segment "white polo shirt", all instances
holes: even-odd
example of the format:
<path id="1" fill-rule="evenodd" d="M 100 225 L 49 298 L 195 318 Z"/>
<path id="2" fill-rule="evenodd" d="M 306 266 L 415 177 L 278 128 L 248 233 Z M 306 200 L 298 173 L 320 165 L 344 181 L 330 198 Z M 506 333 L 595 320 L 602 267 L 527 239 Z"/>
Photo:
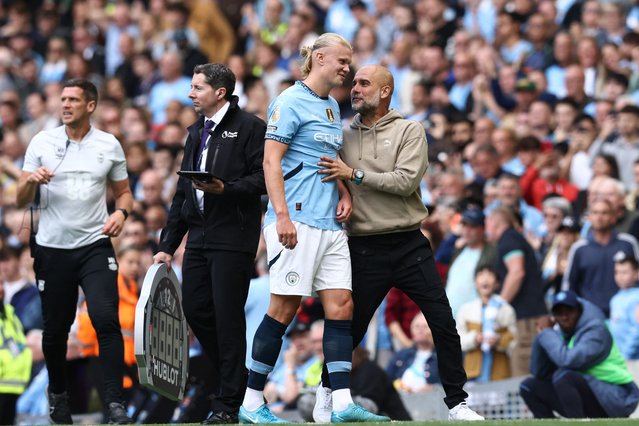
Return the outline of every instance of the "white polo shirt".
<path id="1" fill-rule="evenodd" d="M 117 139 L 112 135 L 92 127 L 81 142 L 68 140 L 64 125 L 54 129 L 40 132 L 32 140 L 27 149 L 23 169 L 28 172 L 33 172 L 43 165 L 53 172 L 54 176 L 48 184 L 40 186 L 40 218 L 36 240 L 39 245 L 48 247 L 68 249 L 86 246 L 106 237 L 101 231 L 108 217 L 106 202 L 106 190 L 108 181 L 122 181 L 128 177 L 123 149 Z"/>

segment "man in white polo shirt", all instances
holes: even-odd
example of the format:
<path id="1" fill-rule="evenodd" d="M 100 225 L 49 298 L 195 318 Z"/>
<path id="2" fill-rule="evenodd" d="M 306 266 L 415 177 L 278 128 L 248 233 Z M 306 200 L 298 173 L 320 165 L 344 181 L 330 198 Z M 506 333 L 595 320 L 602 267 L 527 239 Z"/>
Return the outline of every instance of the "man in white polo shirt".
<path id="1" fill-rule="evenodd" d="M 28 146 L 22 173 L 18 182 L 17 203 L 21 208 L 35 201 L 40 211 L 39 228 L 32 245 L 37 283 L 41 298 L 44 325 L 42 346 L 49 375 L 48 395 L 51 421 L 57 424 L 71 424 L 66 378 L 66 355 L 68 334 L 75 317 L 79 286 L 81 286 L 87 301 L 89 315 L 98 337 L 101 363 L 104 375 L 105 396 L 111 424 L 132 424 L 122 403 L 123 343 L 118 316 L 117 264 L 110 238 L 118 236 L 132 206 L 132 196 L 130 191 L 123 148 L 114 136 L 91 126 L 90 119 L 97 106 L 98 96 L 96 87 L 88 80 L 74 79 L 64 83 L 61 99 L 63 125 L 54 129 L 38 133 Z M 110 215 L 107 211 L 106 198 L 107 185 L 111 188 L 115 198 L 115 210 Z"/>

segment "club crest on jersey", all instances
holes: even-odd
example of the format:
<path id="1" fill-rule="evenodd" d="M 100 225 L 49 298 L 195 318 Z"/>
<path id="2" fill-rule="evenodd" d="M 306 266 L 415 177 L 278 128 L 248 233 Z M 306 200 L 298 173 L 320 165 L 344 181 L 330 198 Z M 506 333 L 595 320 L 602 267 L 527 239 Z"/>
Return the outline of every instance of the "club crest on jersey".
<path id="1" fill-rule="evenodd" d="M 108 268 L 113 271 L 117 271 L 118 267 L 117 263 L 114 257 L 109 257 L 107 258 L 108 262 Z"/>
<path id="2" fill-rule="evenodd" d="M 294 286 L 298 284 L 300 280 L 300 277 L 298 273 L 294 272 L 290 272 L 286 275 L 285 280 L 288 286 Z"/>
<path id="3" fill-rule="evenodd" d="M 331 123 L 334 122 L 334 115 L 332 109 L 328 108 L 326 110 L 327 117 Z"/>
<path id="4" fill-rule="evenodd" d="M 55 155 L 57 159 L 61 159 L 64 156 L 66 148 L 62 146 L 55 146 Z"/>

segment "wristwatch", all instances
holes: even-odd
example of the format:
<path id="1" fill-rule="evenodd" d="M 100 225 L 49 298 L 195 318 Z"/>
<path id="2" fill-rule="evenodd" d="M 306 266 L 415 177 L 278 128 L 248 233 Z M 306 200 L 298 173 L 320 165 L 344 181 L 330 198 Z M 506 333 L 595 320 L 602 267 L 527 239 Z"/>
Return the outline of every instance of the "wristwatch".
<path id="1" fill-rule="evenodd" d="M 360 185 L 362 182 L 365 174 L 363 169 L 354 169 L 353 174 L 353 180 L 356 185 Z"/>
<path id="2" fill-rule="evenodd" d="M 125 220 L 128 218 L 129 214 L 127 210 L 123 208 L 118 208 L 120 209 L 116 209 L 123 213 L 124 217 L 124 221 Z"/>

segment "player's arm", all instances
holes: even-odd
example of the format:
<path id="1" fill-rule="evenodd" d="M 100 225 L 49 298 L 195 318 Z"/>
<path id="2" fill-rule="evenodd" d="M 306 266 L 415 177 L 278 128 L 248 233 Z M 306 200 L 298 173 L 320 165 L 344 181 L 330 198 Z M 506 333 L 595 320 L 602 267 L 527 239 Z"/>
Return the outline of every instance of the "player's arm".
<path id="1" fill-rule="evenodd" d="M 348 221 L 352 213 L 352 198 L 350 193 L 347 187 L 343 181 L 339 180 L 338 179 L 337 183 L 339 195 L 339 200 L 337 208 L 336 217 L 337 221 L 341 223 Z"/>
<path id="2" fill-rule="evenodd" d="M 264 158 L 263 163 L 264 175 L 268 196 L 276 216 L 276 227 L 280 243 L 286 248 L 293 249 L 297 244 L 297 236 L 296 229 L 290 218 L 285 196 L 283 171 L 281 165 L 282 159 L 288 149 L 288 145 L 272 139 L 266 139 L 264 150 Z"/>
<path id="3" fill-rule="evenodd" d="M 120 233 L 127 215 L 132 210 L 133 200 L 128 179 L 117 181 L 111 181 L 110 186 L 114 194 L 116 209 L 109 217 L 103 228 L 103 234 L 113 237 L 117 237 Z M 126 216 L 123 210 L 127 212 Z"/>

